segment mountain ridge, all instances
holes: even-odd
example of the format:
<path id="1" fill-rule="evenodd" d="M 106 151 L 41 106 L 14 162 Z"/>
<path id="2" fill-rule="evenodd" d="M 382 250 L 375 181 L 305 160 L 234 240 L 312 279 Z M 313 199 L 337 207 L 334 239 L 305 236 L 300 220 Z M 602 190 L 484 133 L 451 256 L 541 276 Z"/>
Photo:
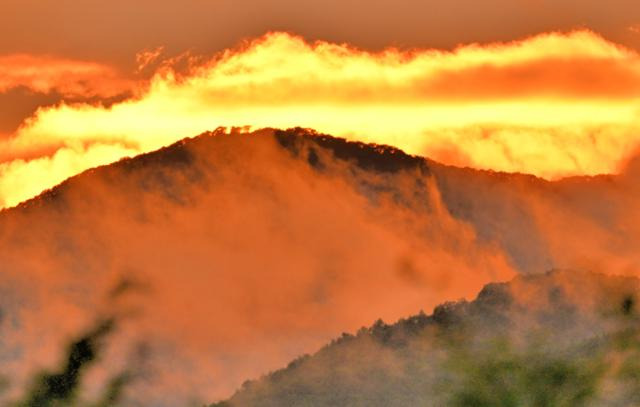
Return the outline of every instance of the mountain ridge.
<path id="1" fill-rule="evenodd" d="M 36 196 L 20 203 L 14 207 L 2 208 L 0 213 L 16 208 L 24 208 L 36 205 L 38 200 L 45 200 L 53 198 L 79 178 L 86 177 L 96 172 L 105 171 L 108 167 L 127 168 L 131 169 L 150 164 L 164 164 L 170 166 L 190 163 L 190 157 L 185 147 L 193 143 L 199 143 L 210 137 L 222 137 L 226 136 L 241 137 L 257 134 L 263 135 L 272 133 L 283 147 L 295 154 L 300 152 L 294 150 L 299 147 L 295 139 L 315 142 L 318 146 L 331 150 L 337 158 L 344 160 L 354 160 L 361 168 L 390 172 L 419 167 L 428 175 L 431 166 L 453 169 L 509 179 L 518 178 L 530 179 L 536 182 L 552 182 L 531 174 L 517 173 L 478 169 L 470 167 L 458 167 L 439 163 L 426 157 L 408 154 L 399 148 L 389 145 L 352 141 L 317 132 L 312 129 L 296 127 L 284 130 L 272 128 L 264 128 L 248 133 L 235 128 L 231 129 L 221 128 L 183 139 L 154 151 L 144 153 L 131 157 L 126 157 L 112 163 L 91 168 L 71 177 L 57 185 L 42 192 Z M 569 178 L 573 180 L 595 179 L 609 176 L 602 175 L 598 176 L 577 176 Z M 308 161 L 314 159 L 307 157 Z"/>

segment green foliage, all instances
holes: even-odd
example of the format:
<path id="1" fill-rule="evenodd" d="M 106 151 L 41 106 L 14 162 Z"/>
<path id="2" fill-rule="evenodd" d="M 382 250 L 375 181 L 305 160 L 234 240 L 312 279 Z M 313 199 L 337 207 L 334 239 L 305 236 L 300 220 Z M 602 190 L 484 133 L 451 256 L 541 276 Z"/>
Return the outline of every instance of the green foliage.
<path id="1" fill-rule="evenodd" d="M 597 394 L 597 386 L 602 379 L 605 370 L 597 354 L 587 357 L 570 353 L 562 355 L 548 353 L 539 349 L 515 350 L 507 341 L 500 341 L 474 353 L 452 350 L 453 355 L 449 365 L 461 378 L 460 383 L 451 390 L 451 405 L 465 407 L 500 406 L 504 407 L 529 406 L 575 406 L 584 405 Z"/>

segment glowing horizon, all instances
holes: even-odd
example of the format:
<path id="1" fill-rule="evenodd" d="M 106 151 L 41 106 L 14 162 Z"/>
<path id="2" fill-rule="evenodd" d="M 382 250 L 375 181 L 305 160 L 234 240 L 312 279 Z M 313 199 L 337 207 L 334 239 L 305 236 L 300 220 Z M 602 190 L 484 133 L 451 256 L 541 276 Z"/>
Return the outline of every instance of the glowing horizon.
<path id="1" fill-rule="evenodd" d="M 138 53 L 138 70 L 148 69 L 155 60 L 156 70 L 149 81 L 119 78 L 113 69 L 98 64 L 65 60 L 57 64 L 46 58 L 49 75 L 40 80 L 24 73 L 6 77 L 0 83 L 6 89 L 17 86 L 56 89 L 84 96 L 130 94 L 134 95 L 108 106 L 78 103 L 41 108 L 8 138 L 0 139 L 0 207 L 13 206 L 86 169 L 156 149 L 218 127 L 277 128 L 304 127 L 347 139 L 388 145 L 447 164 L 500 171 L 530 173 L 547 179 L 617 172 L 640 142 L 640 56 L 636 51 L 611 42 L 589 30 L 564 32 L 550 32 L 512 42 L 463 45 L 452 51 L 428 49 L 365 51 L 349 45 L 319 41 L 311 43 L 289 33 L 273 32 L 208 58 L 186 54 L 178 58 L 159 60 L 162 48 Z M 77 66 L 62 75 L 54 67 Z M 24 59 L 6 57 L 14 66 Z"/>

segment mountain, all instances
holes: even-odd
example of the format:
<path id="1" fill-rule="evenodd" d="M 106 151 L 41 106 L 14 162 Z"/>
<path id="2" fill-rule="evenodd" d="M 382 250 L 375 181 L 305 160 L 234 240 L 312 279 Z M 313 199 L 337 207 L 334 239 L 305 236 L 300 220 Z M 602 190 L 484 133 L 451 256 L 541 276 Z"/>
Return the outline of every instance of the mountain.
<path id="1" fill-rule="evenodd" d="M 312 352 L 343 331 L 353 331 L 376 320 L 392 321 L 453 299 L 472 298 L 484 285 L 557 268 L 587 270 L 612 274 L 637 274 L 640 249 L 636 171 L 633 166 L 618 175 L 547 181 L 529 175 L 497 173 L 450 167 L 385 146 L 351 142 L 303 129 L 266 129 L 250 133 L 218 130 L 176 143 L 160 150 L 87 171 L 17 207 L 0 211 L 0 380 L 7 384 L 0 401 L 21 399 L 35 372 L 64 372 L 62 350 L 81 332 L 91 332 L 97 321 L 114 320 L 101 356 L 93 361 L 78 400 L 95 400 L 112 377 L 131 377 L 122 395 L 125 405 L 175 406 L 194 401 L 203 403 L 228 397 L 243 381 L 278 368 L 300 354 Z"/>
<path id="2" fill-rule="evenodd" d="M 269 374 L 258 380 L 246 382 L 229 400 L 216 403 L 211 407 L 278 406 L 406 406 L 431 405 L 470 406 L 519 406 L 636 405 L 640 400 L 640 384 L 637 379 L 640 372 L 640 321 L 637 306 L 639 281 L 635 279 L 564 270 L 557 270 L 544 274 L 517 277 L 508 283 L 492 283 L 485 286 L 473 301 L 448 302 L 438 306 L 431 315 L 418 314 L 389 325 L 381 321 L 352 335 L 346 333 L 311 356 L 305 355 L 293 361 L 285 368 Z"/>

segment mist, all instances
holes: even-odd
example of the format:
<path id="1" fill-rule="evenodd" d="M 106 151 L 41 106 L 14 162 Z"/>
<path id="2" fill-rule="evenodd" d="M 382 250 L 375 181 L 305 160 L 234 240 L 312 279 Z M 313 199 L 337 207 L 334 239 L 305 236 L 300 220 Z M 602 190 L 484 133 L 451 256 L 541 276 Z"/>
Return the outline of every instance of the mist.
<path id="1" fill-rule="evenodd" d="M 144 349 L 137 377 L 122 392 L 126 405 L 175 405 L 190 402 L 209 402 L 228 397 L 244 381 L 280 367 L 301 354 L 312 352 L 342 332 L 354 332 L 380 318 L 387 322 L 432 308 L 444 301 L 474 297 L 486 283 L 508 280 L 519 274 L 540 273 L 559 266 L 616 274 L 637 275 L 637 188 L 633 189 L 633 164 L 620 176 L 587 177 L 550 182 L 535 177 L 456 168 L 408 155 L 392 147 L 349 142 L 301 129 L 285 131 L 267 129 L 251 133 L 219 130 L 138 157 L 88 171 L 15 208 L 0 212 L 0 305 L 3 317 L 0 327 L 0 361 L 9 386 L 2 395 L 7 401 L 22 398 L 34 373 L 61 364 L 62 350 L 80 332 L 86 332 L 106 310 L 123 316 L 87 376 L 87 397 L 102 392 L 108 377 L 115 377 Z M 121 286 L 129 287 L 124 294 L 114 296 Z"/>

